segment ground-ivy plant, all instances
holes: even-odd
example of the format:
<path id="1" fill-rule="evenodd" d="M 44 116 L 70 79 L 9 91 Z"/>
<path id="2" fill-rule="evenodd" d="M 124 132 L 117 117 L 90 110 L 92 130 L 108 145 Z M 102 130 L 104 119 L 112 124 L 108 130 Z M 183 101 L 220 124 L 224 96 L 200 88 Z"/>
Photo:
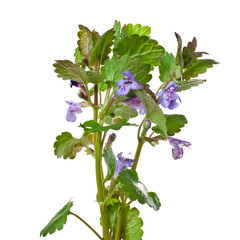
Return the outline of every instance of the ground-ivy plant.
<path id="1" fill-rule="evenodd" d="M 53 65 L 59 78 L 66 80 L 68 86 L 79 89 L 79 101 L 75 102 L 70 100 L 66 101 L 67 112 L 66 117 L 67 122 L 78 122 L 83 134 L 75 138 L 70 132 L 62 132 L 56 138 L 54 145 L 54 152 L 57 158 L 74 159 L 80 154 L 90 154 L 95 161 L 95 167 L 97 191 L 96 198 L 100 211 L 99 216 L 102 232 L 98 233 L 78 215 L 72 212 L 73 201 L 69 201 L 50 221 L 42 230 L 40 235 L 44 237 L 58 230 L 62 230 L 70 214 L 75 216 L 91 230 L 97 238 L 107 240 L 140 240 L 143 236 L 143 221 L 139 216 L 139 210 L 130 204 L 135 201 L 147 205 L 156 211 L 160 209 L 161 203 L 156 193 L 149 190 L 141 181 L 141 176 L 136 172 L 143 144 L 149 144 L 154 147 L 162 141 L 168 141 L 174 160 L 182 158 L 184 147 L 188 147 L 192 144 L 187 141 L 178 139 L 179 132 L 188 121 L 184 115 L 174 113 L 175 109 L 182 103 L 181 96 L 185 91 L 204 83 L 206 80 L 196 78 L 218 63 L 215 60 L 201 58 L 208 53 L 196 51 L 197 41 L 195 37 L 183 48 L 181 36 L 175 32 L 177 43 L 176 54 L 168 53 L 158 42 L 150 37 L 151 29 L 147 26 L 125 24 L 122 28 L 120 22 L 115 21 L 113 28 L 101 35 L 95 30 L 91 31 L 83 25 L 79 25 L 78 40 L 75 52 L 75 62 L 67 60 L 57 60 Z M 128 127 L 136 128 L 137 140 L 138 144 L 133 157 L 128 157 L 120 148 L 116 155 L 111 148 L 116 136 L 116 131 L 127 131 Z M 81 123 L 81 114 L 84 114 L 84 108 L 93 108 L 93 118 Z M 159 72 L 159 79 L 152 79 L 151 71 L 157 68 Z M 158 81 L 159 89 L 151 89 L 151 81 Z M 171 109 L 172 114 L 164 114 L 163 109 Z M 139 116 L 142 122 L 134 122 L 132 118 Z M 103 164 L 107 165 L 107 174 L 103 170 Z"/>

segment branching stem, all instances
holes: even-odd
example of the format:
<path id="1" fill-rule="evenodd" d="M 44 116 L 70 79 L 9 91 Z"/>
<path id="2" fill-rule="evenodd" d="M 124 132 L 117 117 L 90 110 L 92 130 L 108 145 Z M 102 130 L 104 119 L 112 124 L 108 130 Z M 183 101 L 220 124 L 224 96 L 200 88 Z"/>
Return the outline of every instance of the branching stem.
<path id="1" fill-rule="evenodd" d="M 86 225 L 99 239 L 103 240 L 103 239 L 90 225 L 84 220 L 79 216 L 77 214 L 70 212 L 70 214 L 76 217 Z"/>

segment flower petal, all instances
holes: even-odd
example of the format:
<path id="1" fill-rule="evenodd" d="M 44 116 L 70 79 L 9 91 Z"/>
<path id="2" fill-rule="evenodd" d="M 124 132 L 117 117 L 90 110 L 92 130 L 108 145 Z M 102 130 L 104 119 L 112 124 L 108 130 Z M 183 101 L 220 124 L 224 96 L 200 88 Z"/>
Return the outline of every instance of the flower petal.
<path id="1" fill-rule="evenodd" d="M 127 72 L 122 72 L 122 73 L 126 79 L 127 78 L 129 80 L 135 80 L 133 73 L 129 71 L 125 71 Z"/>

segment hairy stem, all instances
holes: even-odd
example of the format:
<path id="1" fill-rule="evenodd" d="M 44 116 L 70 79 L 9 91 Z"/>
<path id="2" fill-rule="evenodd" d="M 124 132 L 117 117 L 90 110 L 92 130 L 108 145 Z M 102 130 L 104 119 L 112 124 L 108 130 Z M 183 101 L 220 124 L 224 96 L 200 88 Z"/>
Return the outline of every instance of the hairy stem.
<path id="1" fill-rule="evenodd" d="M 103 240 L 103 239 L 90 225 L 84 220 L 79 216 L 77 214 L 70 212 L 70 214 L 76 217 L 86 225 L 99 239 Z"/>

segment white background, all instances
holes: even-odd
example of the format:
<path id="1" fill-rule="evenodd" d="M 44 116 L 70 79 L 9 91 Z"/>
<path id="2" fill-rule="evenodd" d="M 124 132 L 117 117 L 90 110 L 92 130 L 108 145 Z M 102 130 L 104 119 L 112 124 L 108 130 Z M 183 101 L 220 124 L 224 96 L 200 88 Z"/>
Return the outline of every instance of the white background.
<path id="1" fill-rule="evenodd" d="M 40 239 L 39 235 L 40 231 L 57 211 L 73 197 L 74 204 L 73 211 L 80 215 L 100 232 L 98 205 L 94 202 L 96 190 L 94 174 L 94 161 L 82 152 L 75 160 L 57 159 L 53 153 L 53 144 L 57 135 L 64 131 L 69 131 L 76 137 L 80 136 L 81 130 L 77 127 L 78 123 L 68 123 L 65 119 L 67 107 L 65 100 L 77 100 L 77 89 L 71 89 L 68 82 L 57 78 L 52 65 L 55 59 L 73 59 L 74 50 L 77 46 L 78 24 L 86 25 L 90 30 L 95 29 L 101 34 L 112 27 L 115 19 L 119 20 L 122 24 L 129 23 L 147 25 L 152 27 L 152 38 L 157 40 L 167 51 L 175 53 L 177 45 L 174 32 L 178 33 L 182 36 L 184 45 L 195 36 L 198 40 L 198 51 L 209 51 L 209 57 L 221 62 L 201 77 L 208 79 L 207 83 L 191 90 L 180 93 L 182 104 L 173 112 L 185 114 L 189 123 L 176 137 L 192 142 L 192 149 L 185 149 L 184 157 L 177 161 L 172 160 L 170 147 L 167 141 L 154 148 L 146 144 L 143 150 L 138 169 L 140 178 L 150 191 L 155 191 L 159 196 L 162 203 L 161 209 L 157 212 L 144 205 L 135 204 L 139 209 L 144 222 L 144 239 L 171 240 L 204 240 L 223 239 L 240 240 L 240 203 L 239 189 L 240 179 L 239 170 L 240 166 L 239 147 L 239 41 L 239 9 L 236 1 L 128 1 L 59 1 L 25 1 L 1 1 L 0 10 L 0 37 L 1 85 L 0 91 L 1 117 L 1 156 L 0 177 L 1 191 L 0 238 L 6 240 L 18 239 L 33 240 Z M 63 230 L 52 235 L 48 235 L 47 239 L 57 240 L 98 239 L 80 222 L 71 215 Z M 125 127 L 119 135 L 114 146 L 115 153 L 122 151 L 126 154 L 136 149 L 136 129 Z M 92 117 L 91 111 L 85 111 L 77 119 L 82 122 Z M 158 75 L 155 71 L 154 84 L 159 85 Z"/>

